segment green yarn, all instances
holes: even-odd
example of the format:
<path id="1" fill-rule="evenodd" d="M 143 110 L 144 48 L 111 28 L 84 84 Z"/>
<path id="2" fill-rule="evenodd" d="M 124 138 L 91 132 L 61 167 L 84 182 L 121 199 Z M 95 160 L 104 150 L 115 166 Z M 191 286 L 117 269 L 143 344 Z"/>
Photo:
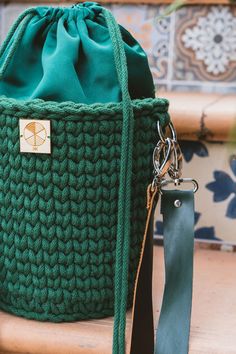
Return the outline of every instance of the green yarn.
<path id="1" fill-rule="evenodd" d="M 59 322 L 102 317 L 112 315 L 114 310 L 114 284 L 118 191 L 120 168 L 121 138 L 123 117 L 122 112 L 122 104 L 106 104 L 84 105 L 69 103 L 44 102 L 40 100 L 21 102 L 1 97 L 0 102 L 0 215 L 1 219 L 0 266 L 0 308 L 9 312 L 29 318 Z M 156 141 L 156 122 L 159 118 L 163 126 L 168 123 L 167 101 L 161 99 L 133 100 L 134 121 L 131 212 L 129 283 L 128 307 L 131 305 L 134 282 L 146 217 L 145 212 L 146 186 L 152 177 L 151 160 L 152 150 Z M 37 119 L 50 119 L 52 127 L 52 155 L 19 153 L 19 131 L 18 124 L 20 118 Z"/>

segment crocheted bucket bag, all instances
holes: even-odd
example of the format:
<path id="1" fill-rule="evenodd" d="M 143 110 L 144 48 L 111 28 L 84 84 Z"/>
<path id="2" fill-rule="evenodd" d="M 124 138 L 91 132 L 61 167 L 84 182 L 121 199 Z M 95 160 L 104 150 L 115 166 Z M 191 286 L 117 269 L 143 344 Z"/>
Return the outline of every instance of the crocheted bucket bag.
<path id="1" fill-rule="evenodd" d="M 40 7 L 27 10 L 16 21 L 0 49 L 0 263 L 0 308 L 8 312 L 31 319 L 57 322 L 99 318 L 115 314 L 115 333 L 124 330 L 126 308 L 132 305 L 133 293 L 146 217 L 146 189 L 152 178 L 152 151 L 157 141 L 156 130 L 157 120 L 164 126 L 169 123 L 168 101 L 154 97 L 154 87 L 146 56 L 140 46 L 126 30 L 118 25 L 109 11 L 94 3 L 86 3 L 67 8 Z M 123 350 L 114 345 L 114 352 L 121 354 Z"/>

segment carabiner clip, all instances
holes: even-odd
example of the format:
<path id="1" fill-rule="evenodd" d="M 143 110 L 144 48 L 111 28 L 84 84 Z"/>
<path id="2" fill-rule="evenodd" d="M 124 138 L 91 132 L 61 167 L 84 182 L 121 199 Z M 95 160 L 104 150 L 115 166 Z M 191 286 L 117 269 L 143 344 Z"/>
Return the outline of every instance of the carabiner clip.
<path id="1" fill-rule="evenodd" d="M 154 174 L 156 179 L 162 179 L 169 169 L 171 164 L 172 147 L 172 143 L 170 138 L 166 138 L 163 143 L 160 139 L 159 141 L 154 149 L 153 154 L 153 160 Z"/>

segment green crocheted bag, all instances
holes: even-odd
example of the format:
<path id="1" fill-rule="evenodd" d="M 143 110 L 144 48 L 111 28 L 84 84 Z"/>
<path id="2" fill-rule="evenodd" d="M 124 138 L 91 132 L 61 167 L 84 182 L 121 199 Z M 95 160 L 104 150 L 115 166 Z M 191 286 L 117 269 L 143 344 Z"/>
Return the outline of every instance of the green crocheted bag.
<path id="1" fill-rule="evenodd" d="M 129 70 L 135 63 L 145 67 L 146 57 L 125 31 L 120 29 L 110 12 L 95 4 L 88 4 L 66 9 L 30 9 L 20 16 L 0 50 L 0 197 L 0 308 L 14 314 L 32 319 L 55 322 L 99 318 L 115 314 L 114 334 L 124 343 L 119 345 L 114 341 L 113 352 L 121 354 L 124 347 L 125 314 L 127 307 L 132 305 L 133 290 L 146 218 L 146 188 L 152 178 L 152 152 L 157 140 L 156 129 L 157 119 L 164 126 L 169 122 L 168 103 L 165 99 L 152 98 L 153 85 L 147 67 L 143 72 L 133 68 L 133 74 L 128 76 L 127 61 Z M 83 72 L 74 71 L 72 83 L 78 79 L 77 86 L 81 87 L 78 96 L 70 95 L 73 102 L 66 99 L 71 91 L 68 82 L 59 86 L 56 80 L 65 79 L 59 70 L 60 60 L 56 64 L 58 75 L 54 82 L 55 87 L 51 88 L 49 78 L 56 74 L 53 68 L 53 52 L 48 52 L 43 65 L 48 66 L 44 77 L 38 65 L 39 50 L 31 51 L 30 65 L 35 66 L 35 74 L 30 84 L 21 72 L 28 63 L 27 42 L 31 35 L 31 42 L 43 52 L 49 37 L 53 38 L 53 30 L 60 31 L 63 22 L 66 29 L 66 19 L 78 19 L 84 24 L 86 18 L 88 26 L 97 26 L 103 35 L 113 54 L 112 58 L 108 56 L 107 67 L 103 74 L 103 62 L 97 61 L 95 52 L 92 64 L 100 68 L 102 81 L 93 80 L 91 75 L 85 83 L 90 88 L 80 85 L 79 80 L 84 80 Z M 68 61 L 62 61 L 61 70 L 73 71 Z M 51 153 L 41 153 L 42 146 L 51 146 Z M 75 26 L 71 41 L 76 43 L 76 33 L 80 28 Z M 19 151 L 23 140 L 27 148 L 26 152 Z M 91 33 L 87 31 L 87 40 L 92 43 Z M 137 90 L 134 85 L 136 73 L 141 83 L 137 80 Z M 51 129 L 49 135 L 46 124 L 49 120 Z M 99 87 L 91 86 L 93 82 L 99 82 Z M 51 31 L 45 26 L 52 23 Z M 132 44 L 137 51 L 131 53 Z M 113 79 L 115 69 L 117 73 L 117 79 Z M 29 34 L 30 23 L 34 28 Z M 130 42 L 130 49 L 124 41 Z M 18 59 L 18 66 L 12 69 Z M 41 75 L 41 82 L 35 81 Z M 90 96 L 92 91 L 99 94 Z M 128 83 L 132 94 L 130 98 Z M 25 61 L 21 63 L 23 53 Z M 82 97 L 81 91 L 87 93 Z"/>

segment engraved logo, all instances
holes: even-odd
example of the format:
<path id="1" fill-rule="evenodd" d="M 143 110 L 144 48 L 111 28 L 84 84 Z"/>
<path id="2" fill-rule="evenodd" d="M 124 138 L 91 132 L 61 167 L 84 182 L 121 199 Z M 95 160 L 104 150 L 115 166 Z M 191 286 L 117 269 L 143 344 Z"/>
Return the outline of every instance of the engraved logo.
<path id="1" fill-rule="evenodd" d="M 42 120 L 34 120 L 20 119 L 20 152 L 43 153 L 51 153 L 50 142 L 50 121 Z"/>

